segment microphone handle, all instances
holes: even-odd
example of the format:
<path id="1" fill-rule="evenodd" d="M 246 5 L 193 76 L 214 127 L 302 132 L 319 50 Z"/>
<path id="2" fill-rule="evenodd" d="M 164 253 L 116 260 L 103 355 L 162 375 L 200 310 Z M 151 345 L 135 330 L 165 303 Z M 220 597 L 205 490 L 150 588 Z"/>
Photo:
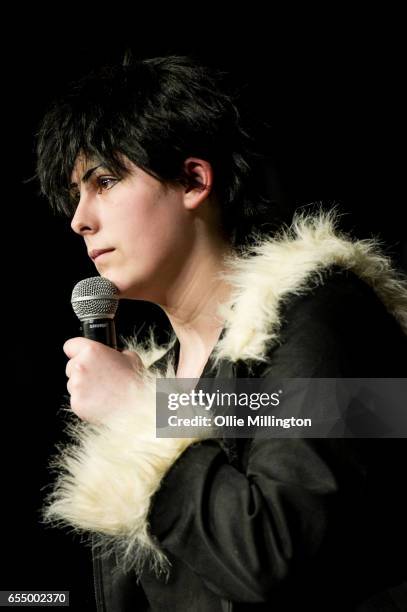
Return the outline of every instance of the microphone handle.
<path id="1" fill-rule="evenodd" d="M 117 349 L 117 345 L 115 325 L 114 319 L 110 318 L 97 318 L 93 319 L 88 319 L 81 322 L 81 331 L 83 337 L 102 343 L 112 348 Z"/>

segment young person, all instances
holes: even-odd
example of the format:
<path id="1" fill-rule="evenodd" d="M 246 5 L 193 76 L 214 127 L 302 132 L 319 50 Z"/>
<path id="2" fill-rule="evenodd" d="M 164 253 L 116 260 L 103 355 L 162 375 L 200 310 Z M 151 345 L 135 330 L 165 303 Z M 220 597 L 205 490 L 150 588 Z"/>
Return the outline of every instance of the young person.
<path id="1" fill-rule="evenodd" d="M 167 347 L 139 345 L 136 338 L 122 353 L 85 338 L 72 338 L 64 344 L 72 415 L 70 430 L 73 440 L 53 461 L 60 472 L 43 510 L 46 523 L 67 525 L 92 536 L 97 608 L 117 612 L 128 610 L 226 611 L 232 610 L 290 610 L 308 606 L 314 610 L 368 610 L 379 600 L 396 610 L 404 557 L 392 537 L 403 537 L 399 499 L 398 440 L 258 438 L 237 440 L 155 437 L 155 380 L 161 377 L 262 378 L 266 389 L 275 378 L 379 378 L 405 376 L 407 293 L 405 279 L 372 241 L 357 241 L 338 231 L 336 212 L 295 215 L 292 227 L 271 231 L 273 209 L 257 191 L 256 169 L 261 160 L 232 95 L 222 86 L 222 76 L 190 58 L 172 56 L 101 69 L 78 82 L 45 115 L 38 137 L 38 174 L 42 190 L 54 207 L 71 215 L 71 228 L 82 237 L 98 273 L 116 284 L 121 297 L 157 303 L 166 313 L 175 334 Z"/>

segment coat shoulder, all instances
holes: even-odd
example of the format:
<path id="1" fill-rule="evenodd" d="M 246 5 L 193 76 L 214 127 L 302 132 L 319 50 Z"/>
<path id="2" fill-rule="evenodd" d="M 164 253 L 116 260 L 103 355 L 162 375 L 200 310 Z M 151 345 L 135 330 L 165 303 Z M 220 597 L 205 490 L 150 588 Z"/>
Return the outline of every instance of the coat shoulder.
<path id="1" fill-rule="evenodd" d="M 267 370 L 281 376 L 302 377 L 401 377 L 406 376 L 407 350 L 407 338 L 400 325 L 376 293 L 374 289 L 352 271 L 334 265 L 321 274 L 310 276 L 307 291 L 298 295 L 292 294 L 281 304 L 280 314 L 281 328 L 277 342 L 270 343 Z"/>

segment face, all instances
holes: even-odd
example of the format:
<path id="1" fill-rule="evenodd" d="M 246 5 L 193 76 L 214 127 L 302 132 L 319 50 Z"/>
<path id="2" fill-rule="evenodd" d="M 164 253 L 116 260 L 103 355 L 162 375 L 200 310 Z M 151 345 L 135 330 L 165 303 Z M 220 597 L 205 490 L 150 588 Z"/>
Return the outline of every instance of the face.
<path id="1" fill-rule="evenodd" d="M 72 229 L 83 237 L 88 253 L 92 258 L 98 273 L 112 281 L 118 288 L 122 297 L 155 301 L 159 303 L 167 286 L 171 286 L 185 261 L 193 238 L 189 212 L 184 205 L 184 188 L 164 185 L 127 160 L 132 172 L 121 180 L 97 161 L 78 157 L 72 175 L 71 190 L 76 191 L 79 202 L 71 224 Z M 107 252 L 97 253 L 107 248 Z"/>

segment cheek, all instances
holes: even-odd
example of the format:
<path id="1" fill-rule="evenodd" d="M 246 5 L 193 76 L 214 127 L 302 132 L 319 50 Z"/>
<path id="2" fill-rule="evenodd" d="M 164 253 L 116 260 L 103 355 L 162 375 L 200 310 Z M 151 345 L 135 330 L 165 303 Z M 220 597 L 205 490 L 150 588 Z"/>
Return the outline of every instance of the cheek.
<path id="1" fill-rule="evenodd" d="M 153 259 L 165 257 L 174 250 L 184 250 L 183 245 L 190 235 L 187 217 L 177 201 L 154 201 L 151 206 L 143 208 L 139 207 L 138 214 L 126 219 L 122 226 L 124 230 L 122 234 L 129 252 L 137 257 L 145 255 Z"/>
<path id="2" fill-rule="evenodd" d="M 138 230 L 128 231 L 124 240 L 120 242 L 117 257 L 111 259 L 110 265 L 106 266 L 104 275 L 112 281 L 119 289 L 123 297 L 159 302 L 165 287 L 177 277 L 185 261 L 184 245 L 180 244 L 181 238 L 178 234 L 178 226 L 165 227 L 163 224 L 157 225 L 151 222 L 144 232 Z"/>

